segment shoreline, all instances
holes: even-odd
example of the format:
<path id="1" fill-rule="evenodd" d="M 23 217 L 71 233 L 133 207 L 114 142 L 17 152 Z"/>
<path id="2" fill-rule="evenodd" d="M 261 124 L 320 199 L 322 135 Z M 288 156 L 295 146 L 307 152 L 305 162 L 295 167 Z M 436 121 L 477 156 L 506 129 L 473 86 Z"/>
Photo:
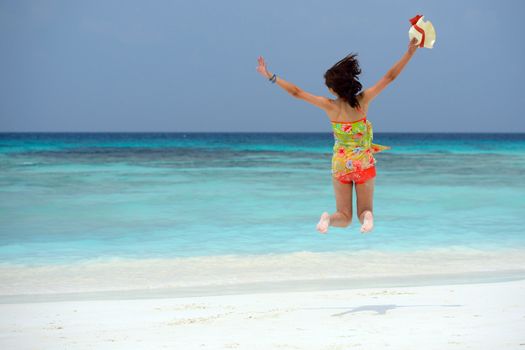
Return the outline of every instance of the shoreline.
<path id="1" fill-rule="evenodd" d="M 0 295 L 0 304 L 39 303 L 74 301 L 136 300 L 145 299 L 167 299 L 199 297 L 215 297 L 233 295 L 250 295 L 274 293 L 313 292 L 382 288 L 396 288 L 425 287 L 453 285 L 487 284 L 520 281 L 525 281 L 525 269 L 521 270 L 515 270 L 468 273 L 399 276 L 386 276 L 379 278 L 357 278 L 351 279 L 343 278 L 275 281 L 266 281 L 247 283 L 238 283 L 168 288 L 129 289 L 115 290 L 104 290 L 85 292 L 53 293 L 55 292 L 33 294 L 29 293 L 23 294 Z"/>
<path id="2" fill-rule="evenodd" d="M 323 285 L 331 289 L 431 285 L 453 283 L 494 281 L 525 278 L 525 249 L 509 249 L 489 251 L 451 247 L 447 249 L 431 249 L 408 252 L 364 251 L 316 252 L 307 251 L 279 254 L 249 255 L 226 255 L 177 258 L 134 259 L 124 258 L 96 259 L 74 263 L 67 263 L 51 265 L 29 266 L 0 263 L 0 304 L 13 300 L 39 300 L 78 299 L 84 297 L 95 299 L 125 295 L 132 298 L 152 296 L 181 296 L 255 292 L 260 291 L 317 290 Z"/>
<path id="3" fill-rule="evenodd" d="M 522 249 L 487 251 L 451 247 L 413 252 L 392 252 L 376 251 L 275 254 L 243 256 L 211 256 L 174 259 L 127 259 L 93 260 L 80 263 L 31 267 L 0 264 L 0 333 L 1 348 L 23 350 L 65 348 L 73 350 L 95 349 L 178 349 L 193 350 L 214 349 L 260 350 L 277 349 L 327 350 L 388 348 L 409 350 L 476 349 L 523 349 L 525 345 L 525 267 L 525 255 Z"/>

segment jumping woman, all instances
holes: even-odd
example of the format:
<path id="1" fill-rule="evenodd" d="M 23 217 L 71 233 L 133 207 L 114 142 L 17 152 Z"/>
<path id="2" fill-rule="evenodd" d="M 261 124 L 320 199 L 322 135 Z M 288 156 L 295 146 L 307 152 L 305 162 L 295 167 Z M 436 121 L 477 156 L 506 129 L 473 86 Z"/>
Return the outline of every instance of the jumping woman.
<path id="1" fill-rule="evenodd" d="M 362 91 L 362 86 L 358 77 L 361 72 L 356 54 L 350 54 L 328 69 L 324 75 L 325 84 L 336 99 L 313 95 L 269 72 L 262 56 L 259 57 L 257 71 L 265 77 L 285 90 L 292 96 L 306 101 L 324 110 L 331 122 L 335 141 L 333 149 L 332 164 L 332 179 L 336 200 L 336 212 L 332 214 L 323 211 L 316 229 L 322 233 L 326 233 L 329 226 L 346 227 L 351 224 L 353 215 L 352 202 L 353 184 L 355 184 L 357 199 L 357 216 L 361 224 L 361 233 L 367 233 L 373 229 L 373 205 L 374 179 L 376 174 L 374 153 L 389 149 L 390 147 L 372 143 L 373 137 L 372 123 L 366 117 L 370 102 L 398 76 L 417 50 L 417 39 L 413 38 L 409 43 L 407 52 L 403 56 L 375 85 Z"/>

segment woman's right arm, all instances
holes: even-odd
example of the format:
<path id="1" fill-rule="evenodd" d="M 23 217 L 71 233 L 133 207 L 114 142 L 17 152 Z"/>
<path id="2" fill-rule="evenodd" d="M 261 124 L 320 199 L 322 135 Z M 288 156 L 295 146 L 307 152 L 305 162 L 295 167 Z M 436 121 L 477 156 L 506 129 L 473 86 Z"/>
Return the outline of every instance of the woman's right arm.
<path id="1" fill-rule="evenodd" d="M 387 72 L 386 76 L 390 77 L 392 80 L 396 78 L 401 72 L 405 66 L 412 57 L 417 49 L 416 38 L 413 38 L 409 44 L 408 50 L 398 62 L 392 66 L 392 68 Z"/>
<path id="2" fill-rule="evenodd" d="M 397 77 L 414 54 L 418 47 L 416 43 L 417 39 L 413 38 L 409 43 L 409 46 L 407 51 L 399 61 L 393 65 L 391 69 L 373 86 L 369 88 L 364 91 L 364 95 L 365 103 L 367 104 L 371 101 Z"/>

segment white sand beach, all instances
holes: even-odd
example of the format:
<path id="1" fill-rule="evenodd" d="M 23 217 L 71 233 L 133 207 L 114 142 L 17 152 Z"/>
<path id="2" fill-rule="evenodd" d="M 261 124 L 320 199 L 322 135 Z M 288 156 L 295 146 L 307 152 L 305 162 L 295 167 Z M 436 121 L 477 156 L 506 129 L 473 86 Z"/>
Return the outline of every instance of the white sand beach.
<path id="1" fill-rule="evenodd" d="M 80 300 L 13 303 L 0 304 L 0 348 L 7 349 L 276 349 L 525 349 L 525 279 L 502 282 L 402 287 L 304 291 L 287 291 L 190 297 L 133 299 L 105 298 L 99 295 L 99 300 Z"/>

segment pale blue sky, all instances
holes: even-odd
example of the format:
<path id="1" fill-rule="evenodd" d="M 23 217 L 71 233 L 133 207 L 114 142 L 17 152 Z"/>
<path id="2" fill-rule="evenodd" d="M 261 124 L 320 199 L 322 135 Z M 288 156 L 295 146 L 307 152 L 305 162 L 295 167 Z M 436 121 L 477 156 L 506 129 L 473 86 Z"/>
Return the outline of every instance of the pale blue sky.
<path id="1" fill-rule="evenodd" d="M 370 106 L 368 115 L 376 132 L 525 132 L 525 119 L 522 113 L 525 52 L 523 23 L 524 1 L 303 1 L 135 1 L 45 1 L 0 0 L 0 131 L 331 131 L 325 112 L 316 107 L 291 97 L 283 90 L 267 81 L 256 72 L 257 56 L 265 57 L 270 71 L 312 93 L 332 97 L 324 85 L 323 73 L 349 52 L 358 52 L 362 71 L 361 81 L 366 88 L 374 83 L 407 51 L 409 18 L 421 13 L 436 26 L 437 40 L 433 49 L 420 49 L 401 74 Z"/>

